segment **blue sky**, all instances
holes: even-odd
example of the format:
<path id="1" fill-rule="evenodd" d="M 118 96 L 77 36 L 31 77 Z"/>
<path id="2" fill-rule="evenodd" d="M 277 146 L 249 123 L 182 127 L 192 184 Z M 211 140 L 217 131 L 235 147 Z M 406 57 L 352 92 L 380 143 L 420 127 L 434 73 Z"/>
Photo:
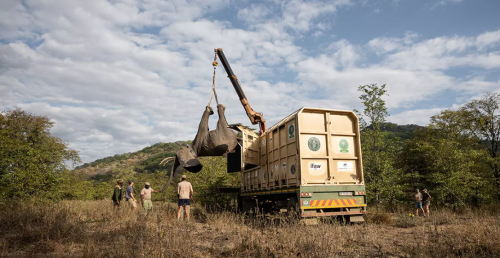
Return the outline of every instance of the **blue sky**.
<path id="1" fill-rule="evenodd" d="M 388 94 L 385 98 L 391 115 L 387 120 L 401 124 L 427 124 L 430 117 L 447 108 L 455 108 L 489 91 L 500 92 L 500 0 L 438 0 L 434 1 L 380 0 L 283 1 L 277 0 L 249 1 L 221 0 L 121 0 L 67 1 L 5 0 L 0 3 L 0 108 L 4 110 L 19 107 L 39 115 L 45 115 L 57 122 L 51 133 L 69 142 L 71 147 L 79 151 L 84 162 L 115 154 L 134 151 L 155 143 L 193 139 L 199 119 L 209 98 L 211 84 L 213 49 L 222 47 L 240 81 L 254 110 L 262 112 L 270 125 L 303 106 L 353 110 L 361 108 L 357 86 L 370 83 L 387 84 Z M 217 78 L 219 100 L 227 106 L 228 122 L 250 124 L 230 83 L 219 66 Z M 215 125 L 216 115 L 210 122 Z"/>

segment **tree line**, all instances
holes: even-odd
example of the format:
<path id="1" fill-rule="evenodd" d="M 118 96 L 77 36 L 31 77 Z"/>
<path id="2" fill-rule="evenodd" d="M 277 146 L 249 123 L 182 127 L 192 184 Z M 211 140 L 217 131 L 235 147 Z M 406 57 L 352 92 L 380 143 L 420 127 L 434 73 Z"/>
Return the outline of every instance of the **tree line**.
<path id="1" fill-rule="evenodd" d="M 361 86 L 357 89 L 361 92 L 360 98 L 365 110 L 356 111 L 360 120 L 362 154 L 368 197 L 371 204 L 394 210 L 402 205 L 406 205 L 410 199 L 410 194 L 416 189 L 430 189 L 433 203 L 455 209 L 461 207 L 471 206 L 475 207 L 497 205 L 500 200 L 499 150 L 500 146 L 500 122 L 498 114 L 500 106 L 500 95 L 496 93 L 486 93 L 456 109 L 447 109 L 431 117 L 428 125 L 416 131 L 411 138 L 403 140 L 398 137 L 391 137 L 390 133 L 382 130 L 389 115 L 383 97 L 387 95 L 386 85 L 369 84 Z"/>

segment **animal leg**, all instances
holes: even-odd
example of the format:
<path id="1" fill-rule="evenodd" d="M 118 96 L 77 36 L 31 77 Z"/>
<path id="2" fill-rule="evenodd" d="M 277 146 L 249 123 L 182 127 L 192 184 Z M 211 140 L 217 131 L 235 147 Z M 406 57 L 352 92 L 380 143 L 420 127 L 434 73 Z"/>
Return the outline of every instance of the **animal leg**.
<path id="1" fill-rule="evenodd" d="M 217 123 L 217 131 L 229 130 L 228 128 L 229 126 L 227 121 L 225 117 L 225 106 L 221 104 L 220 104 L 217 106 L 219 119 Z"/>
<path id="2" fill-rule="evenodd" d="M 197 156 L 199 154 L 207 136 L 209 132 L 209 128 L 208 124 L 209 120 L 209 116 L 213 114 L 214 113 L 211 107 L 207 106 L 202 116 L 202 118 L 200 122 L 198 131 L 196 136 L 192 143 L 192 149 L 196 152 Z"/>

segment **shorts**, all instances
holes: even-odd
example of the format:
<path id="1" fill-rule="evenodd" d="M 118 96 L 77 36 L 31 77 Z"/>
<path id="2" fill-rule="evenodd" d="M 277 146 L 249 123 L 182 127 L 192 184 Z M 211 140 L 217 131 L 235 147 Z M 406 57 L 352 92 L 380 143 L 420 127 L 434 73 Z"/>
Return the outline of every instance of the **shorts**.
<path id="1" fill-rule="evenodd" d="M 127 201 L 132 208 L 136 208 L 137 206 L 136 202 L 132 199 L 128 199 L 128 201 Z"/>
<path id="2" fill-rule="evenodd" d="M 415 209 L 417 209 L 422 208 L 422 202 L 415 202 Z"/>
<path id="3" fill-rule="evenodd" d="M 424 201 L 423 204 L 423 206 L 430 206 L 430 201 Z"/>
<path id="4" fill-rule="evenodd" d="M 152 210 L 152 201 L 150 200 L 144 200 L 143 202 L 143 206 L 144 210 L 149 211 L 147 210 Z"/>
<path id="5" fill-rule="evenodd" d="M 179 207 L 184 206 L 190 206 L 190 199 L 179 199 L 178 201 L 178 205 Z"/>

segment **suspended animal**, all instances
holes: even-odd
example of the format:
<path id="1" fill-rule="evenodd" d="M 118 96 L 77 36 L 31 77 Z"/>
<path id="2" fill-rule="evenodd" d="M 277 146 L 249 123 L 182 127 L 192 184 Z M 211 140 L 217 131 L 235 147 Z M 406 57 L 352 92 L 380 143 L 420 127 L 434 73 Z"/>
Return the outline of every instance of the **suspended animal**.
<path id="1" fill-rule="evenodd" d="M 213 109 L 209 106 L 207 106 L 202 116 L 199 126 L 197 134 L 191 145 L 188 145 L 178 151 L 174 157 L 168 157 L 160 162 L 161 165 L 165 165 L 172 160 L 174 160 L 174 164 L 170 173 L 169 179 L 167 183 L 163 188 L 162 191 L 168 186 L 178 166 L 184 167 L 187 171 L 195 173 L 199 172 L 203 167 L 198 158 L 198 157 L 211 156 L 222 156 L 227 153 L 233 151 L 237 144 L 237 134 L 230 129 L 225 116 L 225 106 L 218 103 L 217 108 L 219 119 L 215 130 L 210 131 L 208 125 L 210 115 L 214 114 Z"/>

